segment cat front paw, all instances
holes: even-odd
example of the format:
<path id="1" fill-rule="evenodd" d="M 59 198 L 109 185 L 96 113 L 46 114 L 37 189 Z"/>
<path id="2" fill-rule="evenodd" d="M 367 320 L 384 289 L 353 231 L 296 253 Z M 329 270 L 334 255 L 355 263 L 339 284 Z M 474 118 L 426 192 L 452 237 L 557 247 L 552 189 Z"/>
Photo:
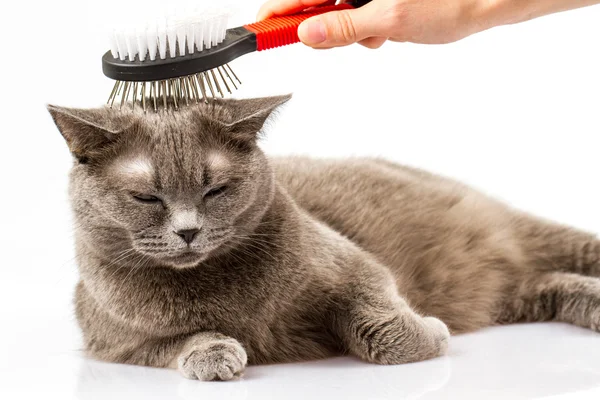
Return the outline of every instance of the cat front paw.
<path id="1" fill-rule="evenodd" d="M 432 333 L 434 337 L 434 342 L 438 349 L 438 353 L 437 356 L 442 356 L 446 354 L 448 349 L 448 344 L 450 336 L 449 330 L 445 323 L 438 319 L 434 317 L 423 317 L 424 321 L 432 328 Z"/>
<path id="2" fill-rule="evenodd" d="M 200 344 L 189 349 L 178 358 L 178 369 L 187 379 L 196 379 L 204 381 L 227 381 L 241 376 L 247 363 L 247 355 L 241 344 L 234 339 L 222 339 Z"/>
<path id="3" fill-rule="evenodd" d="M 364 357 L 369 361 L 380 364 L 393 365 L 426 360 L 444 355 L 447 351 L 450 334 L 446 325 L 439 319 L 432 317 L 421 318 L 415 315 L 414 319 L 404 319 L 402 323 L 393 322 L 379 325 L 379 328 L 371 328 L 365 344 L 367 351 Z"/>

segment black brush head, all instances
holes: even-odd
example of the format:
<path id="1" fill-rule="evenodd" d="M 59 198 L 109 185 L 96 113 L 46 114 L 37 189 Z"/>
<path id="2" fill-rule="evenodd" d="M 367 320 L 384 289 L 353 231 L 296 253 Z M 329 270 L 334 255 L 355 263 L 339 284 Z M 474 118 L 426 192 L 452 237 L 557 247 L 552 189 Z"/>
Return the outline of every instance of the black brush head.
<path id="1" fill-rule="evenodd" d="M 174 57 L 168 57 L 164 59 L 157 58 L 153 61 L 147 58 L 143 61 L 139 61 L 139 56 L 134 61 L 115 59 L 109 50 L 102 58 L 103 73 L 112 80 L 135 82 L 148 82 L 165 80 L 192 75 L 222 66 L 245 54 L 256 51 L 256 35 L 242 26 L 227 30 L 224 41 L 214 47 L 190 54 Z"/>

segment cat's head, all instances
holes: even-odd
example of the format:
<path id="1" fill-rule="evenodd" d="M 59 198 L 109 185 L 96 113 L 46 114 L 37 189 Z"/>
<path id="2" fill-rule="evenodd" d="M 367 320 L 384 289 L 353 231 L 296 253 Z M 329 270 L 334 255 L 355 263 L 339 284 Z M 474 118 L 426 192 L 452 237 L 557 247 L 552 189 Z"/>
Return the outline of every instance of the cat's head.
<path id="1" fill-rule="evenodd" d="M 178 111 L 164 113 L 121 111 L 107 108 L 91 109 L 71 109 L 47 106 L 74 157 L 74 163 L 71 173 L 70 193 L 77 224 L 77 238 L 90 248 L 114 256 L 129 252 L 143 255 L 161 265 L 183 268 L 195 265 L 252 231 L 267 210 L 274 193 L 273 173 L 264 155 L 256 143 L 258 134 L 273 111 L 288 100 L 289 96 L 256 99 L 216 101 L 210 104 L 183 108 Z"/>

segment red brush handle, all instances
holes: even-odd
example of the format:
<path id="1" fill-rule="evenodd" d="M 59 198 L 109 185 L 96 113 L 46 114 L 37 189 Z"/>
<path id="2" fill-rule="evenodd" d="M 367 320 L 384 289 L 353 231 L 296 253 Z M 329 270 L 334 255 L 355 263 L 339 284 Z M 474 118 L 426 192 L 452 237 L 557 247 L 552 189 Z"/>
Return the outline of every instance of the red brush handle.
<path id="1" fill-rule="evenodd" d="M 243 27 L 252 32 L 256 35 L 257 45 L 257 51 L 265 50 L 300 42 L 297 32 L 299 25 L 308 18 L 328 12 L 355 8 L 349 4 L 340 4 L 333 6 L 317 7 L 313 9 L 292 15 L 274 17 L 255 23 L 246 25 Z"/>

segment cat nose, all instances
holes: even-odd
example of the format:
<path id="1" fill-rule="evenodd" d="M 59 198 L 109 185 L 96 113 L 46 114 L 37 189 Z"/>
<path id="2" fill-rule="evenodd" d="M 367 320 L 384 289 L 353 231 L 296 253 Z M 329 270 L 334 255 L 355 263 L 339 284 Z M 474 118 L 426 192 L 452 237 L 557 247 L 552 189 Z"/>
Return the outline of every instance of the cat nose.
<path id="1" fill-rule="evenodd" d="M 185 229 L 183 230 L 179 230 L 174 232 L 179 236 L 188 244 L 190 244 L 194 239 L 196 235 L 199 231 L 199 229 Z"/>

